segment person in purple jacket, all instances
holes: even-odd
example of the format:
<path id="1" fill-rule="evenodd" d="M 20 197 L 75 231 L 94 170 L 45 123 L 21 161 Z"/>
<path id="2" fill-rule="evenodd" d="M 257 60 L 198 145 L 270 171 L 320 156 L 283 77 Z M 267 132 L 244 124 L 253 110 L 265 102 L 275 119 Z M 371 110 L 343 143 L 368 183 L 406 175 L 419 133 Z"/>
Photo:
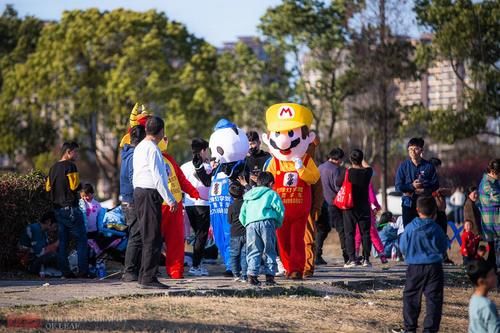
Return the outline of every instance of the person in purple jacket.
<path id="1" fill-rule="evenodd" d="M 342 165 L 343 159 L 345 155 L 343 150 L 340 148 L 333 148 L 328 155 L 328 160 L 320 165 L 318 168 L 320 172 L 324 198 L 328 208 L 327 208 L 330 225 L 336 229 L 339 237 L 339 240 L 343 257 L 345 263 L 349 260 L 345 246 L 345 237 L 342 211 L 332 203 L 335 198 L 342 185 L 345 174 L 345 169 Z M 317 235 L 326 239 L 326 235 Z"/>

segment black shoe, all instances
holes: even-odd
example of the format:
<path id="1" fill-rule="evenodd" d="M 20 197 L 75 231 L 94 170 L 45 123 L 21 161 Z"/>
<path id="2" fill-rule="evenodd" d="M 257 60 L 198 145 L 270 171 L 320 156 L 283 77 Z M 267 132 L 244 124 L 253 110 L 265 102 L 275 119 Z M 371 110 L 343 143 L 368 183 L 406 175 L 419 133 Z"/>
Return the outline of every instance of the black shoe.
<path id="1" fill-rule="evenodd" d="M 124 273 L 122 276 L 122 281 L 125 282 L 134 282 L 138 281 L 138 276 L 136 274 L 130 273 Z"/>
<path id="2" fill-rule="evenodd" d="M 323 256 L 317 256 L 315 261 L 315 265 L 327 265 L 327 262 L 321 257 Z"/>
<path id="3" fill-rule="evenodd" d="M 139 288 L 144 289 L 169 289 L 170 287 L 158 281 L 152 281 L 154 282 L 143 283 L 139 283 Z"/>
<path id="4" fill-rule="evenodd" d="M 260 282 L 257 277 L 258 276 L 253 276 L 249 275 L 248 278 L 248 283 L 251 285 L 256 286 L 260 286 L 261 283 Z"/>
<path id="5" fill-rule="evenodd" d="M 276 285 L 276 283 L 273 275 L 266 275 L 266 280 L 265 284 L 268 286 L 272 286 Z"/>
<path id="6" fill-rule="evenodd" d="M 233 277 L 233 275 L 232 271 L 228 270 L 226 270 L 223 275 L 225 277 Z"/>

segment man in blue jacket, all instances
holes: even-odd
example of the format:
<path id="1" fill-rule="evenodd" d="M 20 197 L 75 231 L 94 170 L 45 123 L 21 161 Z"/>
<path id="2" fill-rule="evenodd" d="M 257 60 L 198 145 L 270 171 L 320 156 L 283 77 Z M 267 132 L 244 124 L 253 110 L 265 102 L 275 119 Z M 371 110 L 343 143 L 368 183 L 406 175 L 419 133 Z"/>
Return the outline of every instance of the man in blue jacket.
<path id="1" fill-rule="evenodd" d="M 395 185 L 397 191 L 403 193 L 402 200 L 402 213 L 404 226 L 408 225 L 417 216 L 416 205 L 417 199 L 421 196 L 429 196 L 439 188 L 438 177 L 434 165 L 430 162 L 422 158 L 424 146 L 424 140 L 421 138 L 411 138 L 407 145 L 409 156 L 410 158 L 401 163 L 397 171 Z"/>
<path id="2" fill-rule="evenodd" d="M 140 265 L 140 260 L 142 252 L 142 245 L 140 229 L 134 204 L 133 194 L 134 190 L 132 183 L 133 167 L 133 155 L 135 147 L 143 140 L 146 134 L 144 126 L 138 125 L 132 128 L 130 132 L 130 145 L 126 143 L 122 150 L 121 157 L 120 184 L 120 197 L 122 209 L 124 213 L 125 219 L 129 229 L 129 233 L 124 265 L 124 273 L 121 279 L 125 282 L 137 281 Z"/>
<path id="3" fill-rule="evenodd" d="M 426 313 L 424 321 L 424 332 L 438 332 L 442 314 L 444 279 L 442 264 L 444 256 L 448 246 L 448 239 L 441 228 L 434 220 L 437 213 L 437 208 L 435 200 L 431 195 L 417 199 L 416 208 L 419 216 L 406 226 L 399 243 L 401 251 L 404 255 L 407 266 L 405 289 L 403 295 L 404 332 L 416 332 L 418 319 L 420 313 L 422 293 L 426 296 Z"/>

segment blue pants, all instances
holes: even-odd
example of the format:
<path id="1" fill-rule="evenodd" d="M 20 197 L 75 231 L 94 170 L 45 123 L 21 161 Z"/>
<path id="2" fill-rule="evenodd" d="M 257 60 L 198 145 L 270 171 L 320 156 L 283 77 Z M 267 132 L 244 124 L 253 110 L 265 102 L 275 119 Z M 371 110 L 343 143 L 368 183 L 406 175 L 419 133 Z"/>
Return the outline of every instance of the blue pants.
<path id="1" fill-rule="evenodd" d="M 211 214 L 211 221 L 214 238 L 215 243 L 223 260 L 226 270 L 231 270 L 230 249 L 230 238 L 231 240 L 230 231 L 230 226 L 227 220 L 227 214 Z"/>
<path id="2" fill-rule="evenodd" d="M 276 228 L 274 220 L 262 220 L 264 221 L 253 222 L 246 226 L 247 250 L 248 275 L 257 276 L 259 275 L 260 268 L 262 261 L 265 268 L 265 274 L 274 276 L 277 270 L 277 264 L 276 259 L 277 255 L 276 250 Z"/>
<path id="3" fill-rule="evenodd" d="M 75 206 L 55 209 L 55 214 L 58 225 L 58 237 L 59 241 L 58 254 L 58 265 L 63 274 L 67 274 L 70 273 L 68 258 L 68 252 L 69 236 L 75 237 L 77 249 L 79 274 L 87 274 L 88 270 L 87 234 L 81 210 Z"/>
<path id="4" fill-rule="evenodd" d="M 235 277 L 241 277 L 239 276 L 246 277 L 247 275 L 247 257 L 246 240 L 246 236 L 236 236 L 231 238 L 230 247 L 231 269 Z"/>

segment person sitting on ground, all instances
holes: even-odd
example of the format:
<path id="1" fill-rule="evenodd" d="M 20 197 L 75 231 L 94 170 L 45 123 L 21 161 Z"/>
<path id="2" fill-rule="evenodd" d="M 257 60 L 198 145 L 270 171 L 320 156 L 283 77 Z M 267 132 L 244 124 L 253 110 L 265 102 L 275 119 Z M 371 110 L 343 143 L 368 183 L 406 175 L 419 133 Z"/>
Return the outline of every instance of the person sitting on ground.
<path id="1" fill-rule="evenodd" d="M 494 267 L 484 260 L 472 260 L 467 266 L 467 273 L 475 289 L 469 304 L 469 324 L 468 333 L 481 333 L 486 332 L 491 333 L 495 332 L 496 333 L 500 332 L 500 321 L 495 303 L 487 297 L 489 291 L 495 289 L 497 285 L 497 276 Z"/>
<path id="2" fill-rule="evenodd" d="M 53 212 L 47 212 L 40 218 L 39 222 L 28 225 L 24 230 L 20 238 L 18 246 L 18 255 L 20 258 L 21 262 L 27 269 L 29 273 L 38 275 L 41 271 L 42 266 L 57 268 L 57 250 L 59 242 L 57 241 L 50 243 L 49 242 L 48 232 L 56 232 L 57 226 L 55 215 Z"/>
<path id="3" fill-rule="evenodd" d="M 435 221 L 437 211 L 436 200 L 432 197 L 420 196 L 417 201 L 416 208 L 419 216 L 406 226 L 400 240 L 400 248 L 405 257 L 405 261 L 408 265 L 406 273 L 406 280 L 403 295 L 404 332 L 416 332 L 421 306 L 422 293 L 426 296 L 426 313 L 424 321 L 424 332 L 438 332 L 442 315 L 444 282 L 443 265 L 443 258 L 448 246 L 448 239 L 441 228 Z"/>
<path id="4" fill-rule="evenodd" d="M 273 175 L 269 172 L 261 172 L 257 179 L 257 186 L 243 196 L 244 202 L 241 208 L 239 219 L 242 225 L 246 227 L 247 250 L 248 280 L 251 285 L 260 285 L 258 278 L 263 257 L 265 262 L 266 285 L 275 285 L 274 277 L 277 269 L 276 254 L 276 229 L 282 225 L 283 221 L 285 208 L 281 199 L 277 193 L 272 190 L 274 179 Z"/>
<path id="5" fill-rule="evenodd" d="M 240 211 L 243 204 L 243 196 L 245 192 L 245 187 L 238 182 L 234 182 L 230 186 L 229 190 L 230 194 L 234 200 L 228 209 L 228 222 L 230 225 L 231 240 L 230 241 L 230 247 L 231 269 L 235 279 L 235 281 L 246 282 L 247 278 L 246 230 L 239 220 Z"/>
<path id="6" fill-rule="evenodd" d="M 385 257 L 391 257 L 393 249 L 397 249 L 398 229 L 394 225 L 394 218 L 392 212 L 384 212 L 381 216 L 377 228 L 381 242 L 382 242 Z"/>
<path id="7" fill-rule="evenodd" d="M 473 227 L 472 221 L 468 220 L 464 220 L 464 230 L 462 234 L 461 254 L 463 258 L 463 263 L 465 267 L 469 262 L 474 260 L 479 259 L 477 252 L 480 240 L 480 236 L 474 233 L 472 229 Z"/>

